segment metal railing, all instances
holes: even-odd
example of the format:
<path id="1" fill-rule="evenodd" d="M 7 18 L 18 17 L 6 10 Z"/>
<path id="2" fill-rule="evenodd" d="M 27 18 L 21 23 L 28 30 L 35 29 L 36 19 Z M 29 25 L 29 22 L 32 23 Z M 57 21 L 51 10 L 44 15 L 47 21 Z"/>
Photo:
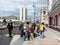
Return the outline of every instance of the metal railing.
<path id="1" fill-rule="evenodd" d="M 52 12 L 60 5 L 60 0 L 58 0 L 52 7 L 50 12 L 48 12 L 49 16 L 51 13 Z"/>

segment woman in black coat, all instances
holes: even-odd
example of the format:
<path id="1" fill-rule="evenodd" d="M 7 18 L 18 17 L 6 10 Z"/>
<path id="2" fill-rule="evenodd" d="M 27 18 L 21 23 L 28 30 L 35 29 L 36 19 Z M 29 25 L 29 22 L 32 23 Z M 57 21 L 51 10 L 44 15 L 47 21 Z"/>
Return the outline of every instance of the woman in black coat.
<path id="1" fill-rule="evenodd" d="M 10 24 L 9 22 L 7 26 L 9 33 L 9 37 L 12 37 L 12 33 L 13 27 L 12 21 Z"/>

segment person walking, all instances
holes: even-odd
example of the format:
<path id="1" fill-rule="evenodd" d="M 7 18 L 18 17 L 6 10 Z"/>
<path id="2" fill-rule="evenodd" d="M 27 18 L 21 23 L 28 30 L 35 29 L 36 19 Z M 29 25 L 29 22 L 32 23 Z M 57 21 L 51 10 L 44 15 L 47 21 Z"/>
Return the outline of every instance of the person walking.
<path id="1" fill-rule="evenodd" d="M 27 23 L 24 27 L 25 37 L 24 35 L 24 39 L 25 41 L 27 37 L 29 41 L 30 39 L 30 37 L 29 26 Z"/>
<path id="2" fill-rule="evenodd" d="M 9 33 L 9 37 L 13 37 L 12 36 L 13 25 L 11 21 L 10 21 L 7 26 Z"/>
<path id="3" fill-rule="evenodd" d="M 36 24 L 34 22 L 32 25 L 34 32 L 35 30 Z M 33 35 L 35 39 L 36 35 L 36 34 L 34 33 Z"/>
<path id="4" fill-rule="evenodd" d="M 19 32 L 21 37 L 23 37 L 23 23 L 21 23 L 19 27 Z"/>
<path id="5" fill-rule="evenodd" d="M 29 28 L 30 36 L 33 41 L 34 35 L 34 30 L 31 23 L 29 26 Z"/>
<path id="6" fill-rule="evenodd" d="M 44 38 L 44 32 L 46 29 L 46 25 L 45 27 L 44 23 L 43 23 L 39 25 L 40 35 L 41 38 Z"/>

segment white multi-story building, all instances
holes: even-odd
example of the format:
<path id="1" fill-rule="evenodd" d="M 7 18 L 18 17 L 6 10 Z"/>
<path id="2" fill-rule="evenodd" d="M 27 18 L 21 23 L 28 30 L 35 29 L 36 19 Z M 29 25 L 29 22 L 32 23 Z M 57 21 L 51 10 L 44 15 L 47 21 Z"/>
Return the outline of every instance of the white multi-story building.
<path id="1" fill-rule="evenodd" d="M 48 19 L 47 10 L 47 6 L 43 6 L 41 9 L 41 23 L 44 22 L 46 24 L 48 24 Z"/>
<path id="2" fill-rule="evenodd" d="M 48 10 L 49 20 L 49 27 L 53 27 L 59 29 L 60 29 L 60 0 L 49 0 Z"/>
<path id="3" fill-rule="evenodd" d="M 27 10 L 25 6 L 21 6 L 23 7 L 20 7 L 20 21 L 23 22 L 27 20 Z"/>

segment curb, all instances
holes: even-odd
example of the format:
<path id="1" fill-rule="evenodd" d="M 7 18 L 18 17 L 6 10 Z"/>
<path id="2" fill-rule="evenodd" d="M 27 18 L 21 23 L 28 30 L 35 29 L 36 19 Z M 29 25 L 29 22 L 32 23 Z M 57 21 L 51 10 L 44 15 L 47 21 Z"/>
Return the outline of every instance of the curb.
<path id="1" fill-rule="evenodd" d="M 56 38 L 58 39 L 56 40 L 60 42 L 60 38 Z"/>

